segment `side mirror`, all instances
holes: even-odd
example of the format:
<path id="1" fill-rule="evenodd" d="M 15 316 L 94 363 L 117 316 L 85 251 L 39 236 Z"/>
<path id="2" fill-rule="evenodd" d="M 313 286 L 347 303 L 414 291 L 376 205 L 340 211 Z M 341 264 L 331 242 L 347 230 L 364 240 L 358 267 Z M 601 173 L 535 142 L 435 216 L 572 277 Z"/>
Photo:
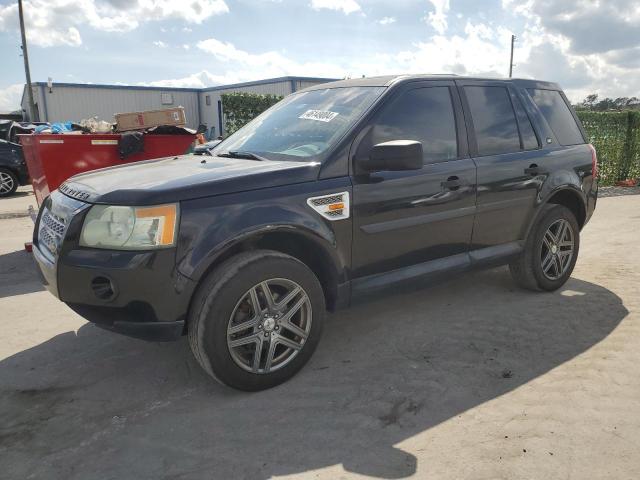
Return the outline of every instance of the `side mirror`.
<path id="1" fill-rule="evenodd" d="M 369 158 L 363 158 L 358 162 L 360 167 L 364 170 L 369 172 L 382 171 L 393 171 L 416 170 L 421 169 L 423 165 L 423 151 L 421 142 L 410 140 L 395 140 L 377 144 L 371 148 Z"/>

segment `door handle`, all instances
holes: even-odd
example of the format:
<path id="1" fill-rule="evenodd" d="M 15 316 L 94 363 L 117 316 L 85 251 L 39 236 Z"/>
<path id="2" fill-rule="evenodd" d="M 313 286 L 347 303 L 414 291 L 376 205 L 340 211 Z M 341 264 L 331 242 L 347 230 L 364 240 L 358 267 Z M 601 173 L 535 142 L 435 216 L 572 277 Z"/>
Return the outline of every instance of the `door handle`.
<path id="1" fill-rule="evenodd" d="M 456 176 L 452 176 L 447 179 L 447 180 L 442 182 L 441 185 L 443 188 L 452 190 L 456 190 L 461 186 L 463 185 L 462 181 Z"/>
<path id="2" fill-rule="evenodd" d="M 540 168 L 537 164 L 533 164 L 526 168 L 524 169 L 524 173 L 528 175 L 535 176 L 548 173 L 546 169 Z"/>

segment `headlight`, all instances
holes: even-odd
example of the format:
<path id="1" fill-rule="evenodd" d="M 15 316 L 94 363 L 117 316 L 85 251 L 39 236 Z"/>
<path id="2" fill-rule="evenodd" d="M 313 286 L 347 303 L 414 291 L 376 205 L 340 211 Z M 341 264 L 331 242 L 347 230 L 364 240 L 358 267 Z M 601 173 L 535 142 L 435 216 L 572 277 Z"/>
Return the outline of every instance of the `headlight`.
<path id="1" fill-rule="evenodd" d="M 103 248 L 107 249 L 140 250 L 152 249 L 173 246 L 175 242 L 178 207 L 177 203 L 159 206 L 147 207 L 136 207 L 96 205 L 92 207 L 85 218 L 80 240 L 80 246 Z"/>

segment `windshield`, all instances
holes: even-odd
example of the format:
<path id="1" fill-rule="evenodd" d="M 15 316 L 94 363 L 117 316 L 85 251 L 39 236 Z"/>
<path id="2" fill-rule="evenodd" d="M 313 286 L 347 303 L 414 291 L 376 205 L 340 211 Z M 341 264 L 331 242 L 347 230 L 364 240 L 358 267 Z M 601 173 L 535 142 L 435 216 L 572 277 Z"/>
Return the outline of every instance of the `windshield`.
<path id="1" fill-rule="evenodd" d="M 385 87 L 352 87 L 350 88 L 332 88 L 303 92 L 289 96 L 250 122 L 216 147 L 216 153 L 249 152 L 272 158 L 308 161 L 315 160 L 329 150 L 365 112 L 381 94 Z"/>

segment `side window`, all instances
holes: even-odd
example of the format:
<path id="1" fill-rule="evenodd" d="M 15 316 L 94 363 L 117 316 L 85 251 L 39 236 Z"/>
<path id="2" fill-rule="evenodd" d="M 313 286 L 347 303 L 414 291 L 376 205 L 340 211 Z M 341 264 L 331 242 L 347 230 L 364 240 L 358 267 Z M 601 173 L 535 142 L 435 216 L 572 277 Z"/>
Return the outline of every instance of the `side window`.
<path id="1" fill-rule="evenodd" d="M 559 91 L 554 90 L 532 89 L 528 89 L 530 96 L 545 118 L 560 144 L 565 145 L 573 145 L 585 143 L 583 136 L 568 106 Z"/>
<path id="2" fill-rule="evenodd" d="M 522 148 L 525 150 L 534 150 L 539 148 L 540 146 L 538 139 L 533 128 L 530 120 L 522 105 L 521 100 L 517 97 L 513 97 L 521 136 L 522 140 Z"/>
<path id="3" fill-rule="evenodd" d="M 478 147 L 479 156 L 516 152 L 520 150 L 520 139 L 515 115 L 507 88 L 498 86 L 468 86 L 464 89 L 472 118 Z"/>
<path id="4" fill-rule="evenodd" d="M 377 117 L 367 138 L 363 143 L 366 150 L 377 144 L 393 140 L 414 140 L 422 143 L 425 163 L 430 163 L 454 159 L 458 157 L 456 127 L 452 100 L 449 87 L 426 87 L 407 91 L 383 108 L 381 112 Z"/>

